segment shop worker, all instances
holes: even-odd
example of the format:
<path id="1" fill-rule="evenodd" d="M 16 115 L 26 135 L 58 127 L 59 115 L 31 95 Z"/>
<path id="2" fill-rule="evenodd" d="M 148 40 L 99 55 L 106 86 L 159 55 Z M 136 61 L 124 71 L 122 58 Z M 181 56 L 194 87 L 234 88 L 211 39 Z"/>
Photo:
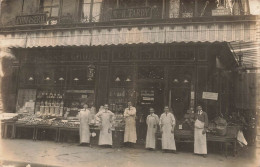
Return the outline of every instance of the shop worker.
<path id="1" fill-rule="evenodd" d="M 96 117 L 100 119 L 100 129 L 99 142 L 98 144 L 100 145 L 107 146 L 111 147 L 112 145 L 112 135 L 113 121 L 114 115 L 109 109 L 108 104 L 105 104 L 102 110 L 99 111 L 96 115 Z"/>
<path id="2" fill-rule="evenodd" d="M 154 113 L 154 108 L 151 108 L 149 109 L 150 113 L 147 117 L 146 121 L 147 125 L 147 129 L 146 142 L 146 147 L 147 149 L 151 149 L 151 150 L 155 149 L 156 143 L 156 133 L 159 122 L 159 117 L 155 114 Z"/>
<path id="3" fill-rule="evenodd" d="M 207 149 L 206 134 L 206 129 L 208 125 L 208 118 L 207 113 L 203 111 L 201 106 L 198 106 L 197 108 L 197 112 L 195 116 L 194 133 L 194 153 L 199 155 L 203 155 L 201 156 L 206 157 L 207 153 Z"/>
<path id="4" fill-rule="evenodd" d="M 168 106 L 165 106 L 164 108 L 164 112 L 161 116 L 160 118 L 160 122 L 159 122 L 162 135 L 162 148 L 164 152 L 171 152 L 176 153 L 176 148 L 174 136 L 175 120 L 173 113 L 170 112 Z"/>
<path id="5" fill-rule="evenodd" d="M 125 128 L 124 141 L 127 146 L 133 147 L 133 143 L 136 143 L 137 138 L 136 131 L 136 120 L 135 122 L 136 114 L 136 108 L 132 106 L 132 103 L 130 102 L 128 102 L 128 106 L 124 111 L 125 124 Z"/>
<path id="6" fill-rule="evenodd" d="M 89 125 L 91 121 L 91 114 L 88 108 L 88 106 L 89 105 L 85 104 L 83 105 L 83 109 L 81 109 L 78 116 L 79 116 L 80 124 L 80 145 L 83 146 L 88 146 L 90 142 L 90 132 Z"/>

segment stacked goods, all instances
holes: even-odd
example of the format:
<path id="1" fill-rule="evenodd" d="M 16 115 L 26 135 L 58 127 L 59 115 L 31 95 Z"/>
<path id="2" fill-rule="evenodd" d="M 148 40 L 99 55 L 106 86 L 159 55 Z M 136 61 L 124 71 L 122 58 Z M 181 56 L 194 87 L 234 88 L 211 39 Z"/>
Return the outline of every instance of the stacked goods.
<path id="1" fill-rule="evenodd" d="M 12 113 L 3 113 L 1 114 L 0 115 L 0 120 L 3 121 L 16 121 L 18 119 L 19 115 L 20 114 Z"/>
<path id="2" fill-rule="evenodd" d="M 114 121 L 114 125 L 115 129 L 124 129 L 125 124 L 123 114 L 115 114 Z"/>
<path id="3" fill-rule="evenodd" d="M 78 121 L 74 121 L 62 120 L 56 120 L 52 121 L 52 126 L 60 127 L 69 128 L 79 128 L 80 124 Z"/>

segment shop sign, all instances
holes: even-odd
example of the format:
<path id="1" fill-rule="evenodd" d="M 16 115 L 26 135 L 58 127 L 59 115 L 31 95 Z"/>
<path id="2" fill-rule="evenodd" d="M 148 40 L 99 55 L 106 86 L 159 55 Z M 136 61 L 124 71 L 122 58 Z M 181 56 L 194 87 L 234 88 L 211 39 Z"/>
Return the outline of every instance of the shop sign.
<path id="1" fill-rule="evenodd" d="M 212 10 L 212 16 L 221 16 L 230 15 L 230 13 L 229 9 L 226 8 L 222 6 L 221 6 L 216 9 Z"/>
<path id="2" fill-rule="evenodd" d="M 139 7 L 135 8 L 127 8 L 113 9 L 112 12 L 112 20 L 119 20 L 136 19 L 144 19 L 151 18 L 152 14 L 152 9 L 149 7 Z"/>
<path id="3" fill-rule="evenodd" d="M 210 92 L 203 92 L 202 97 L 203 99 L 212 100 L 218 100 L 218 93 Z"/>
<path id="4" fill-rule="evenodd" d="M 88 94 L 86 93 L 93 94 L 94 92 L 94 90 L 66 90 L 66 93 L 77 93 Z"/>
<path id="5" fill-rule="evenodd" d="M 19 25 L 34 24 L 45 24 L 47 22 L 47 18 L 46 14 L 37 14 L 35 15 L 27 15 L 17 16 L 16 19 L 16 24 Z"/>

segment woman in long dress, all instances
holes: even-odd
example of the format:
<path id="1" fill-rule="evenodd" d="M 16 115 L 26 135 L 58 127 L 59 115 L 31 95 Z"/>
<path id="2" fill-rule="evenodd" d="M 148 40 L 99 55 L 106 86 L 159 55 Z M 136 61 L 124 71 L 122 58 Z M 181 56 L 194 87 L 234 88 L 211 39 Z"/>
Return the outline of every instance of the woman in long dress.
<path id="1" fill-rule="evenodd" d="M 169 108 L 170 107 L 166 106 L 164 108 L 164 113 L 161 115 L 160 120 L 160 127 L 162 135 L 162 149 L 166 152 L 170 151 L 174 153 L 176 153 L 176 147 L 175 143 L 174 134 L 175 120 L 174 116 L 170 111 L 169 113 Z"/>
<path id="2" fill-rule="evenodd" d="M 99 145 L 105 145 L 112 146 L 113 143 L 112 138 L 112 133 L 113 121 L 114 115 L 109 109 L 108 111 L 108 106 L 106 103 L 104 106 L 104 109 L 100 111 L 96 114 L 96 117 L 100 119 L 101 123 L 100 128 Z"/>
<path id="3" fill-rule="evenodd" d="M 88 109 L 88 105 L 86 104 L 84 104 L 84 108 L 80 110 L 78 117 L 79 115 L 80 125 L 80 145 L 83 146 L 88 146 L 90 142 L 90 132 L 89 125 L 91 121 L 91 115 L 89 110 Z"/>
<path id="4" fill-rule="evenodd" d="M 151 149 L 155 149 L 156 145 L 156 133 L 159 122 L 159 117 L 155 114 L 154 113 L 154 109 L 152 108 L 150 108 L 150 115 L 148 115 L 146 120 L 147 126 L 146 144 L 146 148 Z"/>

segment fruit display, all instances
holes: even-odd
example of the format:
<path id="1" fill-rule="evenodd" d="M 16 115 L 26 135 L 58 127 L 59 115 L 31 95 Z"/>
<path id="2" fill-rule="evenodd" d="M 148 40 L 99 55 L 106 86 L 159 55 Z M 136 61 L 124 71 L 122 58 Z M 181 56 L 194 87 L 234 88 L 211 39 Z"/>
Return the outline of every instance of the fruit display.
<path id="1" fill-rule="evenodd" d="M 79 128 L 80 124 L 80 122 L 79 121 L 75 121 L 61 120 L 55 120 L 52 122 L 52 126 L 60 127 L 75 128 Z"/>

